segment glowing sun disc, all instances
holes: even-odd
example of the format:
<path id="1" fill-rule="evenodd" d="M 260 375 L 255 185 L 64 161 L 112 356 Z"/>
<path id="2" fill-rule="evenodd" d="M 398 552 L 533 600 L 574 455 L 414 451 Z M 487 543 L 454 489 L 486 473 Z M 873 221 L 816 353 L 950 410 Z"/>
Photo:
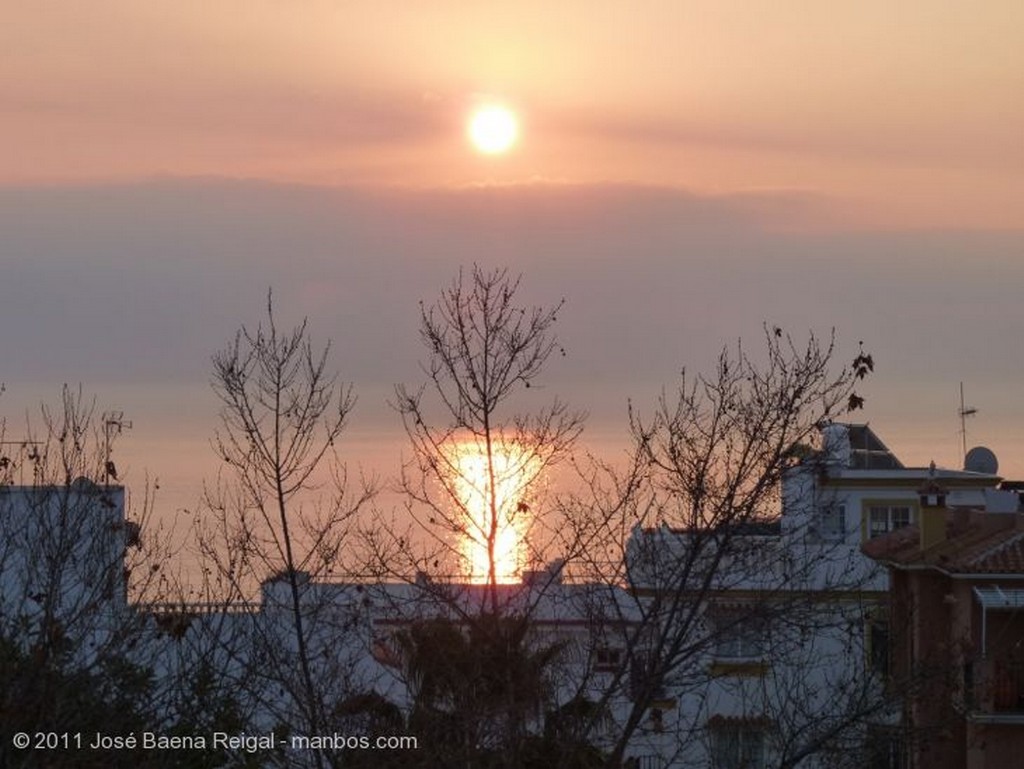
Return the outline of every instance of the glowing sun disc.
<path id="1" fill-rule="evenodd" d="M 469 137 L 474 147 L 479 151 L 486 154 L 498 154 L 507 151 L 516 141 L 518 134 L 518 124 L 515 114 L 507 108 L 497 105 L 483 106 L 472 114 L 468 129 Z"/>

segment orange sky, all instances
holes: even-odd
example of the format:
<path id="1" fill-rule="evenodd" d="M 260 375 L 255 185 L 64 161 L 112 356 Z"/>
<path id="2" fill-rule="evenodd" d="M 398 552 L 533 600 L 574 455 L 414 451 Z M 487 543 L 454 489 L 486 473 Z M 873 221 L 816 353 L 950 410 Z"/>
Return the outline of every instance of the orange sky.
<path id="1" fill-rule="evenodd" d="M 436 186 L 541 180 L 580 183 L 603 181 L 678 186 L 702 193 L 788 189 L 830 196 L 842 221 L 860 226 L 1018 227 L 1024 205 L 1024 71 L 1024 5 L 1014 1 L 964 2 L 669 2 L 621 3 L 565 2 L 472 3 L 458 2 L 403 3 L 253 0 L 217 3 L 42 0 L 8 7 L 0 86 L 0 184 L 148 178 L 157 175 L 209 175 L 307 182 Z M 517 152 L 499 159 L 474 156 L 466 147 L 462 123 L 473 102 L 492 94 L 520 110 L 525 135 Z"/>
<path id="2" fill-rule="evenodd" d="M 269 285 L 289 318 L 309 317 L 319 339 L 334 339 L 338 370 L 362 398 L 353 427 L 354 453 L 392 471 L 402 440 L 386 400 L 393 384 L 420 377 L 416 308 L 472 261 L 523 270 L 529 303 L 567 301 L 560 335 L 572 355 L 552 372 L 549 391 L 592 413 L 586 438 L 615 450 L 624 448 L 626 399 L 649 405 L 684 365 L 695 371 L 712 364 L 721 345 L 757 338 L 766 319 L 802 335 L 838 328 L 844 362 L 862 338 L 880 366 L 864 415 L 898 454 L 911 463 L 959 463 L 957 392 L 962 379 L 978 412 L 969 437 L 996 449 L 1008 475 L 1024 477 L 1020 287 L 1024 283 L 1024 4 L 1017 0 L 866 0 L 844 3 L 815 0 L 419 2 L 335 0 L 28 0 L 6 3 L 0 30 L 0 329 L 4 384 L 0 415 L 16 435 L 25 409 L 57 395 L 63 382 L 82 382 L 104 407 L 122 408 L 135 425 L 117 454 L 134 483 L 159 474 L 172 508 L 193 505 L 212 454 L 208 446 L 217 407 L 208 388 L 210 356 L 244 323 L 256 323 Z M 484 157 L 468 148 L 464 124 L 475 103 L 498 98 L 520 113 L 522 142 L 506 156 Z"/>

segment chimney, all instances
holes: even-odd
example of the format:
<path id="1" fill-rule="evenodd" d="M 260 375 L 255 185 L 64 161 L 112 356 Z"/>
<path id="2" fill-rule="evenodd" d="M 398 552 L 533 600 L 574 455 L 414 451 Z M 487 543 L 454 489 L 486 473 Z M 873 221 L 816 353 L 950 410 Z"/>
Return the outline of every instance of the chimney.
<path id="1" fill-rule="evenodd" d="M 931 462 L 928 482 L 918 490 L 920 507 L 920 519 L 919 523 L 920 539 L 920 546 L 923 551 L 946 540 L 947 526 L 946 490 L 937 484 L 935 480 L 935 463 Z"/>

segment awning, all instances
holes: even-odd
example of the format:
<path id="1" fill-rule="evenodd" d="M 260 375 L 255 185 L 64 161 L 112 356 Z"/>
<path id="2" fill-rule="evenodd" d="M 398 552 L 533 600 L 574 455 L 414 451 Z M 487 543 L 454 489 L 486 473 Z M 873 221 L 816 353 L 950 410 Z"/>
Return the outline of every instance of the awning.
<path id="1" fill-rule="evenodd" d="M 973 592 L 982 608 L 982 655 L 987 657 L 987 610 L 1009 610 L 1024 609 L 1024 589 L 1006 589 L 996 586 L 974 587 Z"/>
<path id="2" fill-rule="evenodd" d="M 980 604 L 985 610 L 1006 609 L 1019 609 L 1024 608 L 1024 589 L 1004 589 L 997 586 L 989 587 L 974 587 L 973 591 Z"/>

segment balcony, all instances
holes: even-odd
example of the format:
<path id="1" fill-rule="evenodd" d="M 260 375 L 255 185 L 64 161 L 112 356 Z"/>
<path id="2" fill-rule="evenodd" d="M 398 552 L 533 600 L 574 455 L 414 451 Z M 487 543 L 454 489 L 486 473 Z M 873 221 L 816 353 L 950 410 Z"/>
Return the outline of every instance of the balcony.
<path id="1" fill-rule="evenodd" d="M 981 658 L 965 668 L 964 691 L 968 693 L 969 719 L 981 723 L 1008 724 L 1024 724 L 1024 612 L 1024 589 L 991 585 L 972 588 L 977 605 L 981 608 L 980 645 Z"/>
<path id="2" fill-rule="evenodd" d="M 974 693 L 973 702 L 969 710 L 969 719 L 974 722 L 996 724 L 1024 724 L 1024 662 L 1016 656 L 998 656 L 980 660 L 967 667 L 965 671 L 965 682 L 967 691 Z"/>

